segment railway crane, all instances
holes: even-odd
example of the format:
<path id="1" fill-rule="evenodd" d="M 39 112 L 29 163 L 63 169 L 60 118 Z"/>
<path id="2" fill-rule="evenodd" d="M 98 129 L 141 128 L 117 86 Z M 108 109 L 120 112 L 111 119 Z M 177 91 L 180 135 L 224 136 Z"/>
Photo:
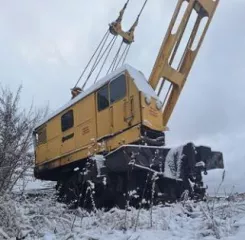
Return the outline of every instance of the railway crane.
<path id="1" fill-rule="evenodd" d="M 33 133 L 35 144 L 35 165 L 34 174 L 37 179 L 56 181 L 59 198 L 67 202 L 72 202 L 80 206 L 89 207 L 118 206 L 124 208 L 127 202 L 137 207 L 143 204 L 156 204 L 160 202 L 180 200 L 184 195 L 196 199 L 203 199 L 205 191 L 202 175 L 213 169 L 224 168 L 223 157 L 221 152 L 212 151 L 210 147 L 204 146 L 196 146 L 191 142 L 175 148 L 167 148 L 165 141 L 165 133 L 168 129 L 167 125 L 180 96 L 218 5 L 219 0 L 178 0 L 177 4 L 151 73 L 149 80 L 139 71 L 125 63 L 129 51 L 135 40 L 135 31 L 147 2 L 145 1 L 134 23 L 128 31 L 124 31 L 122 25 L 125 12 L 131 1 L 128 0 L 119 14 L 118 18 L 110 24 L 105 34 L 72 90 L 72 98 L 67 104 L 56 111 L 37 125 Z M 185 44 L 183 44 L 189 23 L 191 23 L 191 31 Z M 77 85 L 83 80 L 82 86 Z M 119 45 L 115 48 L 119 38 Z M 88 82 L 93 83 L 87 87 Z M 180 48 L 184 49 L 180 54 Z M 100 78 L 103 73 L 104 77 Z"/>

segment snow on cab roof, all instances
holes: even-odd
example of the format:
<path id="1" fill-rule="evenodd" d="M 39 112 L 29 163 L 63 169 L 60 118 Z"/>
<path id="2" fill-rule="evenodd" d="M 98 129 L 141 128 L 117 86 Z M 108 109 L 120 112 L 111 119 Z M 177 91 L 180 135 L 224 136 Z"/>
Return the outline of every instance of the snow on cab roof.
<path id="1" fill-rule="evenodd" d="M 110 74 L 109 74 L 100 80 L 95 84 L 94 84 L 74 98 L 62 107 L 55 111 L 45 119 L 38 123 L 35 129 L 39 127 L 56 116 L 70 107 L 84 98 L 92 93 L 96 90 L 103 86 L 105 84 L 116 79 L 116 77 L 126 71 L 128 71 L 139 91 L 140 91 L 156 99 L 158 99 L 157 95 L 150 85 L 148 84 L 147 80 L 143 74 L 144 73 L 142 73 L 131 66 L 127 64 L 126 64 L 119 68 Z"/>

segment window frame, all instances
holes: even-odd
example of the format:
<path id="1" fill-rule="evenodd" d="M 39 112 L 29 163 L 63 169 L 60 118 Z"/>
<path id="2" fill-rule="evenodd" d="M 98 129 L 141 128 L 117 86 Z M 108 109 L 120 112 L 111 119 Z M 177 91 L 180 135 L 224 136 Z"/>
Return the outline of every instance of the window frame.
<path id="1" fill-rule="evenodd" d="M 108 83 L 104 85 L 98 89 L 96 93 L 97 103 L 97 111 L 100 112 L 110 107 L 110 96 L 109 89 L 109 85 Z M 107 107 L 101 109 L 99 103 L 99 93 L 102 89 L 106 88 L 107 88 L 107 96 L 108 106 L 105 106 Z"/>
<path id="2" fill-rule="evenodd" d="M 123 72 L 119 74 L 104 85 L 103 85 L 98 89 L 97 89 L 96 93 L 96 97 L 97 111 L 100 112 L 107 109 L 108 108 L 115 103 L 127 97 L 128 92 L 127 73 L 125 72 Z M 115 100 L 116 101 L 111 101 L 111 84 L 112 84 L 120 77 L 121 77 L 124 76 L 125 88 L 125 94 L 121 97 Z M 107 91 L 108 95 L 107 94 L 108 100 L 108 106 L 102 109 L 99 108 L 99 92 L 106 87 L 107 87 Z"/>
<path id="3" fill-rule="evenodd" d="M 35 146 L 39 146 L 47 143 L 47 129 L 46 124 L 45 126 L 40 128 L 36 131 L 35 132 L 34 134 Z"/>
<path id="4" fill-rule="evenodd" d="M 73 109 L 72 109 L 68 111 L 61 116 L 61 128 L 62 132 L 65 132 L 74 127 L 74 113 Z M 64 123 L 63 120 L 66 115 L 69 115 L 67 114 L 71 114 L 72 118 L 72 124 L 69 124 L 69 126 L 64 127 Z"/>
<path id="5" fill-rule="evenodd" d="M 119 75 L 110 81 L 109 86 L 109 101 L 110 105 L 114 104 L 119 101 L 125 98 L 126 96 L 127 98 L 127 77 L 126 72 L 123 72 L 123 73 Z M 117 81 L 120 77 L 121 77 L 124 76 L 125 87 L 125 91 L 124 95 L 114 101 L 110 101 L 112 100 L 111 97 L 111 84 L 112 84 Z"/>

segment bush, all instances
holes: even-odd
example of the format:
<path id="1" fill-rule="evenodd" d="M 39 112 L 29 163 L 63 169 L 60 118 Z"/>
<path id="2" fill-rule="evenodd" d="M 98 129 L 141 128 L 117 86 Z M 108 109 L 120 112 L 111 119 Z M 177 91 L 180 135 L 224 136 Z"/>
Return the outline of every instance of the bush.
<path id="1" fill-rule="evenodd" d="M 7 192 L 12 190 L 17 181 L 21 178 L 28 168 L 33 165 L 34 156 L 32 146 L 32 133 L 33 129 L 37 122 L 41 120 L 47 112 L 47 109 L 38 111 L 34 110 L 32 106 L 27 111 L 20 108 L 20 95 L 22 87 L 19 87 L 17 92 L 13 93 L 10 89 L 1 87 L 0 90 L 0 196 Z"/>

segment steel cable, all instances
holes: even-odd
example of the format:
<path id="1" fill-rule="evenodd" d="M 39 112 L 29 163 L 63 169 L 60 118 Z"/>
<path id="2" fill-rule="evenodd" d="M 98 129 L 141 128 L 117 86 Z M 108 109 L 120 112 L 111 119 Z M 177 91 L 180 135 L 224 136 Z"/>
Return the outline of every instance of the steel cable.
<path id="1" fill-rule="evenodd" d="M 121 62 L 122 62 L 122 66 L 123 65 L 127 57 L 129 50 L 131 46 L 132 45 L 127 45 L 124 50 L 123 53 L 120 58 L 117 64 L 115 69 L 117 69 Z"/>
<path id="2" fill-rule="evenodd" d="M 113 71 L 118 58 L 120 52 L 123 44 L 123 41 L 122 41 L 116 54 L 107 72 L 107 74 L 111 71 L 112 72 Z"/>
<path id="3" fill-rule="evenodd" d="M 97 75 L 95 81 L 94 82 L 95 84 L 101 72 L 102 71 L 107 60 L 114 45 L 117 38 L 117 36 L 114 36 L 112 39 L 112 40 L 108 46 L 108 48 L 110 44 L 111 45 L 106 57 L 104 60 L 104 61 L 100 69 L 98 74 Z"/>
<path id="4" fill-rule="evenodd" d="M 82 73 L 78 79 L 74 87 L 74 88 L 77 87 L 77 86 L 81 80 L 85 73 L 87 69 L 91 63 L 96 54 L 101 46 L 104 41 L 105 43 L 105 39 L 106 41 L 109 35 L 109 30 L 107 30 L 107 31 L 103 37 L 95 51 L 90 59 Z M 85 87 L 86 83 L 87 82 L 85 82 L 82 88 L 83 89 Z"/>

